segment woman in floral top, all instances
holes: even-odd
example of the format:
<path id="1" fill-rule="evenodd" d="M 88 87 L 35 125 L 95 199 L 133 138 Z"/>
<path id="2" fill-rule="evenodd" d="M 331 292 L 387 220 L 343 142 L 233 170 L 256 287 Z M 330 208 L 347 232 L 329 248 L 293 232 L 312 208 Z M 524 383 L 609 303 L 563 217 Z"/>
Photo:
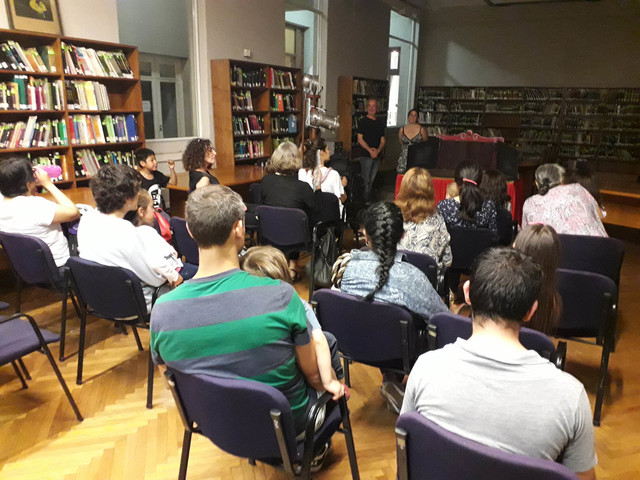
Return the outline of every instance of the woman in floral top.
<path id="1" fill-rule="evenodd" d="M 452 257 L 450 245 L 450 237 L 444 220 L 435 208 L 433 180 L 428 171 L 422 168 L 412 168 L 404 176 L 396 202 L 402 211 L 404 222 L 404 235 L 399 243 L 399 248 L 410 251 L 428 255 L 436 260 L 438 265 L 438 280 L 442 281 L 446 268 L 452 264 Z"/>

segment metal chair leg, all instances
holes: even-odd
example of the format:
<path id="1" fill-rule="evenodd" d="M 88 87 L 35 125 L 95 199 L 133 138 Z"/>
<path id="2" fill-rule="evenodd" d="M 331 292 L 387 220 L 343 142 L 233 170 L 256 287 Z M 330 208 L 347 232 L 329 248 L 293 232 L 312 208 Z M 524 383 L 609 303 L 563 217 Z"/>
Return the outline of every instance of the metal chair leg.
<path id="1" fill-rule="evenodd" d="M 186 476 L 191 442 L 192 432 L 187 429 L 185 429 L 182 448 L 181 459 L 178 480 L 186 480 Z"/>
<path id="2" fill-rule="evenodd" d="M 64 355 L 66 342 L 66 331 L 67 309 L 68 291 L 69 287 L 68 278 L 65 278 L 65 281 L 63 289 L 63 296 L 61 310 L 61 337 L 60 344 L 59 361 L 65 361 Z"/>
<path id="3" fill-rule="evenodd" d="M 77 386 L 82 384 L 83 362 L 85 342 L 86 326 L 86 312 L 81 317 L 79 342 L 78 357 L 77 375 L 76 382 Z"/>
<path id="4" fill-rule="evenodd" d="M 345 383 L 347 387 L 351 388 L 350 375 L 350 371 L 349 366 L 351 362 L 350 359 L 346 358 L 347 357 L 342 357 L 343 361 L 344 377 Z"/>
<path id="5" fill-rule="evenodd" d="M 347 448 L 351 471 L 353 480 L 360 480 L 355 447 L 348 409 L 346 400 L 343 396 L 339 401 L 339 406 L 341 411 L 343 428 L 342 429 L 345 436 L 345 440 Z"/>
<path id="6" fill-rule="evenodd" d="M 152 409 L 153 394 L 154 370 L 154 365 L 151 352 L 151 348 L 149 347 L 148 373 L 147 388 L 147 399 L 146 408 Z"/>
<path id="7" fill-rule="evenodd" d="M 17 280 L 16 297 L 16 309 L 15 313 L 20 313 L 21 307 L 21 296 L 23 284 L 22 280 L 16 275 Z"/>
<path id="8" fill-rule="evenodd" d="M 132 330 L 136 341 L 137 346 L 139 351 L 144 351 L 144 349 L 141 343 L 137 329 L 135 325 L 131 325 Z"/>
<path id="9" fill-rule="evenodd" d="M 23 361 L 22 362 L 22 358 L 18 358 L 17 362 L 21 369 L 25 378 L 28 380 L 30 380 L 32 379 Z"/>
<path id="10" fill-rule="evenodd" d="M 11 364 L 16 374 L 22 385 L 23 390 L 28 388 L 28 386 L 16 362 L 17 361 L 12 361 Z"/>
<path id="11" fill-rule="evenodd" d="M 608 365 L 611 348 L 611 341 L 606 338 L 604 345 L 601 359 L 600 374 L 594 410 L 593 423 L 594 426 L 600 426 L 601 420 L 601 413 L 604 397 L 606 382 L 608 375 Z"/>

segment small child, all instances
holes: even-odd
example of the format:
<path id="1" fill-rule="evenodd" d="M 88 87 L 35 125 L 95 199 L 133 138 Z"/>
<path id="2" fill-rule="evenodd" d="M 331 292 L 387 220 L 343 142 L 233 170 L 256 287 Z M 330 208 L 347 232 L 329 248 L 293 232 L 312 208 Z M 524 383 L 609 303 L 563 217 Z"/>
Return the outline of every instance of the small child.
<path id="1" fill-rule="evenodd" d="M 166 278 L 171 286 L 175 287 L 194 276 L 198 267 L 190 264 L 183 264 L 174 248 L 162 238 L 153 226 L 154 214 L 154 207 L 150 193 L 141 189 L 138 196 L 138 209 L 128 213 L 126 218 L 137 227 L 136 231 L 140 239 L 146 247 L 145 251 L 149 265 L 153 266 L 154 271 Z"/>
<path id="2" fill-rule="evenodd" d="M 323 388 L 334 395 L 336 401 L 344 393 L 348 394 L 346 387 L 337 380 L 336 371 L 342 376 L 342 368 L 337 349 L 336 339 L 330 333 L 322 331 L 314 312 L 308 303 L 302 300 L 307 317 L 307 325 L 311 333 L 312 340 L 316 354 L 318 367 Z M 240 258 L 240 265 L 241 269 L 255 276 L 266 277 L 291 283 L 287 259 L 281 251 L 271 246 L 257 246 L 249 248 L 245 254 Z"/>
<path id="3" fill-rule="evenodd" d="M 154 208 L 160 208 L 165 209 L 164 202 L 160 190 L 168 185 L 177 185 L 177 176 L 175 170 L 175 162 L 169 159 L 168 164 L 170 171 L 170 176 L 167 176 L 157 170 L 157 161 L 154 152 L 147 148 L 140 148 L 135 153 L 137 166 L 137 170 L 141 177 L 141 188 L 149 192 L 153 200 L 153 204 Z"/>
<path id="4" fill-rule="evenodd" d="M 459 191 L 458 186 L 455 181 L 449 183 L 446 188 L 446 199 L 459 197 Z"/>

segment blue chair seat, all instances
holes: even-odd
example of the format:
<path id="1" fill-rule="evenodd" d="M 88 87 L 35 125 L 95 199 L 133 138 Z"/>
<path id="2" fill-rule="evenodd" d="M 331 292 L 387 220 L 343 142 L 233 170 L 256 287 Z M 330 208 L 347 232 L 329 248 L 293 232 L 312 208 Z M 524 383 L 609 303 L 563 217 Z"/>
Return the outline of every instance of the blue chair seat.
<path id="1" fill-rule="evenodd" d="M 41 348 L 40 342 L 29 323 L 19 319 L 14 319 L 0 325 L 0 364 L 4 364 L 9 362 L 16 358 L 24 356 Z M 40 329 L 46 344 L 54 343 L 60 340 L 60 336 L 50 331 Z"/>

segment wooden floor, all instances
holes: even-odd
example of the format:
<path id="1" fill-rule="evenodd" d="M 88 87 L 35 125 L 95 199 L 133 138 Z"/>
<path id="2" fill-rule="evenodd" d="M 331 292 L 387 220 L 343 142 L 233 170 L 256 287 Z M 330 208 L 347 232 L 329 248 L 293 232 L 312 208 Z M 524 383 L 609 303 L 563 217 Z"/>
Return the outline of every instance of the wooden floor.
<path id="1" fill-rule="evenodd" d="M 77 422 L 44 356 L 35 353 L 24 360 L 33 377 L 28 390 L 22 390 L 10 366 L 0 367 L 0 479 L 168 479 L 176 479 L 178 470 L 183 430 L 171 396 L 160 375 L 156 375 L 154 406 L 152 410 L 145 409 L 147 352 L 137 352 L 133 337 L 120 334 L 108 322 L 94 319 L 89 326 L 85 364 L 85 383 L 79 387 L 74 384 L 77 359 L 75 355 L 61 364 L 61 369 L 85 418 L 84 423 Z M 626 256 L 622 274 L 619 322 L 619 341 L 610 363 L 610 387 L 604 403 L 602 426 L 595 430 L 596 450 L 600 459 L 596 471 L 599 479 L 640 479 L 640 323 L 637 318 L 640 310 L 640 238 L 626 240 Z M 354 364 L 352 371 L 352 396 L 349 402 L 360 471 L 362 479 L 395 479 L 394 425 L 397 417 L 388 411 L 378 391 L 381 379 L 378 370 Z M 284 479 L 284 474 L 266 466 L 252 467 L 245 461 L 227 455 L 204 438 L 194 436 L 188 474 L 188 479 Z M 600 355 L 600 348 L 570 343 L 567 369 L 585 384 L 593 407 Z M 32 289 L 26 297 L 23 310 L 34 315 L 40 325 L 55 331 L 59 330 L 59 305 L 51 295 Z M 334 449 L 318 479 L 350 479 L 344 440 L 338 435 L 333 442 Z M 69 320 L 68 351 L 73 352 L 77 348 L 78 322 L 76 318 Z M 0 288 L 0 300 L 13 301 L 11 290 Z M 143 344 L 148 345 L 148 332 L 142 332 Z M 298 286 L 299 293 L 306 296 L 306 288 Z"/>

